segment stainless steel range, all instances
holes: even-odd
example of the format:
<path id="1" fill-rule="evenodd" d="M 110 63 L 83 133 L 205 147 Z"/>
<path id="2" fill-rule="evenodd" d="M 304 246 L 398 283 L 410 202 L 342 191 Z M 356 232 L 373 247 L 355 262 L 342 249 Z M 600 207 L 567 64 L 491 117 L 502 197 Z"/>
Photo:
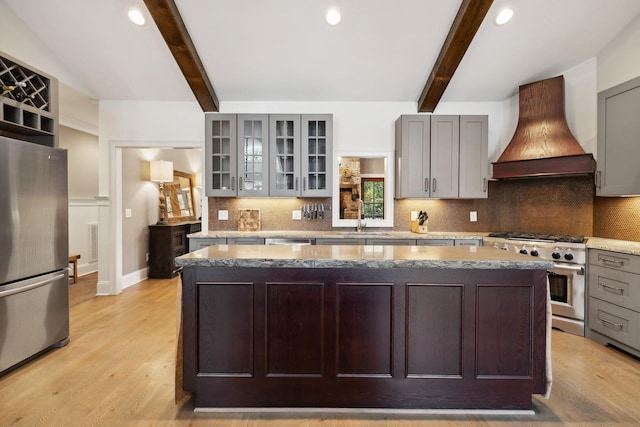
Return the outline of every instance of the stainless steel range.
<path id="1" fill-rule="evenodd" d="M 492 246 L 497 249 L 516 252 L 554 262 L 554 268 L 548 271 L 552 311 L 552 327 L 577 335 L 584 336 L 586 247 L 584 237 L 580 236 L 558 235 L 550 235 L 531 233 L 500 232 L 491 234 L 483 239 L 484 246 Z"/>

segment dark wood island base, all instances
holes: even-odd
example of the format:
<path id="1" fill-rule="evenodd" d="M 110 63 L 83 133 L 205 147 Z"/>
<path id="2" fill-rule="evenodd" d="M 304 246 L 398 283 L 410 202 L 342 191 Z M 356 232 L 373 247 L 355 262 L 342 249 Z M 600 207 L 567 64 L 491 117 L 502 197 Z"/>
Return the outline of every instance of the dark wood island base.
<path id="1" fill-rule="evenodd" d="M 532 394 L 545 394 L 546 316 L 546 269 L 535 266 L 530 269 L 418 268 L 307 268 L 206 266 L 190 264 L 186 261 L 182 275 L 184 390 L 194 394 L 196 408 L 370 408 L 532 410 Z"/>

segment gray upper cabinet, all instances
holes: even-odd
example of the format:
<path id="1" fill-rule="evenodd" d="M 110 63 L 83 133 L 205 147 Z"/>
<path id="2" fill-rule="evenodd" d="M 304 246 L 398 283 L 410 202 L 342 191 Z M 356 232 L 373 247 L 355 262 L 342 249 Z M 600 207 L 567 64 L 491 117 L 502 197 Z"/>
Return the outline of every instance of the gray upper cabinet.
<path id="1" fill-rule="evenodd" d="M 403 115 L 396 122 L 396 198 L 484 198 L 488 196 L 487 187 L 488 165 L 488 116 L 420 115 Z"/>
<path id="2" fill-rule="evenodd" d="M 215 197 L 254 196 L 259 197 L 268 196 L 268 157 L 269 153 L 268 144 L 268 115 L 244 115 L 207 113 L 205 127 L 206 136 L 205 141 L 205 173 L 206 195 Z"/>
<path id="3" fill-rule="evenodd" d="M 205 195 L 213 197 L 228 197 L 237 195 L 237 116 L 232 114 L 207 113 L 205 117 Z"/>
<path id="4" fill-rule="evenodd" d="M 431 185 L 430 191 L 431 197 L 438 198 L 458 198 L 459 172 L 459 166 L 460 146 L 459 142 L 460 130 L 460 120 L 459 116 L 445 115 L 447 116 L 431 116 L 431 137 L 430 141 L 431 157 L 430 167 Z"/>
<path id="5" fill-rule="evenodd" d="M 640 77 L 598 93 L 598 131 L 596 185 L 596 196 L 640 195 L 640 169 L 637 164 L 640 154 L 640 122 L 638 114 L 640 107 Z"/>
<path id="6" fill-rule="evenodd" d="M 395 198 L 430 198 L 430 172 L 429 168 L 430 162 L 430 132 L 431 120 L 429 115 L 405 115 L 396 120 L 396 176 L 395 183 L 396 187 Z"/>
<path id="7" fill-rule="evenodd" d="M 316 115 L 301 115 L 301 175 L 302 181 L 301 196 L 306 197 L 331 197 L 332 193 L 332 169 L 333 147 L 333 122 L 331 114 L 320 114 Z"/>
<path id="8" fill-rule="evenodd" d="M 237 119 L 238 149 L 237 158 L 239 159 L 238 164 L 238 188 L 237 195 L 245 197 L 264 197 L 269 195 L 269 124 L 268 115 L 238 115 Z"/>
<path id="9" fill-rule="evenodd" d="M 488 116 L 484 115 L 472 115 L 470 116 L 460 116 L 460 154 L 459 177 L 459 198 L 488 198 Z"/>
<path id="10" fill-rule="evenodd" d="M 300 195 L 300 165 L 301 161 L 300 150 L 300 115 L 270 115 L 270 148 L 271 152 L 270 193 L 271 196 L 286 196 L 295 197 Z"/>
<path id="11" fill-rule="evenodd" d="M 331 197 L 333 138 L 332 115 L 328 114 L 322 115 L 270 115 L 270 124 L 271 168 L 270 179 L 270 196 L 305 197 Z"/>

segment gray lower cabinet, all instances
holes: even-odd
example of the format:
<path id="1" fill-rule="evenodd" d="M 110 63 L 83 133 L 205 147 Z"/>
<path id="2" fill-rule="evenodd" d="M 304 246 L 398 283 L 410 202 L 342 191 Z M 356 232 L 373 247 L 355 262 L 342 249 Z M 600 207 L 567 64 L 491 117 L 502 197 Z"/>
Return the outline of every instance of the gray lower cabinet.
<path id="1" fill-rule="evenodd" d="M 226 238 L 222 237 L 223 238 L 203 237 L 189 237 L 189 252 L 201 249 L 209 246 L 216 245 L 226 244 Z"/>
<path id="2" fill-rule="evenodd" d="M 254 237 L 248 236 L 250 237 L 228 237 L 227 240 L 227 244 L 260 245 L 264 245 L 265 243 L 265 238 L 258 237 Z"/>
<path id="3" fill-rule="evenodd" d="M 640 195 L 640 182 L 637 162 L 640 157 L 640 120 L 638 120 L 638 111 L 640 107 L 640 77 L 634 79 L 598 93 L 598 125 L 596 187 L 596 195 L 601 196 L 628 195 Z"/>
<path id="4" fill-rule="evenodd" d="M 482 246 L 482 239 L 455 239 L 454 244 L 454 246 Z"/>
<path id="5" fill-rule="evenodd" d="M 420 246 L 454 246 L 455 244 L 455 240 L 453 239 L 418 239 L 417 241 L 417 245 Z"/>
<path id="6" fill-rule="evenodd" d="M 315 245 L 366 245 L 366 239 L 354 238 L 315 238 Z"/>
<path id="7" fill-rule="evenodd" d="M 379 238 L 366 238 L 366 245 L 379 245 L 402 246 L 416 246 L 416 239 L 401 239 Z"/>
<path id="8" fill-rule="evenodd" d="M 488 198 L 488 116 L 422 115 L 403 115 L 396 122 L 396 198 Z"/>
<path id="9" fill-rule="evenodd" d="M 482 246 L 482 239 L 430 239 L 386 238 L 373 238 L 329 237 L 327 238 L 315 238 L 315 245 L 380 245 L 411 246 L 415 245 L 422 246 Z M 230 244 L 265 244 L 265 239 L 260 237 L 230 237 L 226 238 L 222 237 L 189 237 L 189 251 L 197 250 L 211 245 Z"/>
<path id="10" fill-rule="evenodd" d="M 594 249 L 590 249 L 588 263 L 588 326 L 587 335 L 595 341 L 605 345 L 611 344 L 637 356 L 640 357 L 640 256 Z"/>

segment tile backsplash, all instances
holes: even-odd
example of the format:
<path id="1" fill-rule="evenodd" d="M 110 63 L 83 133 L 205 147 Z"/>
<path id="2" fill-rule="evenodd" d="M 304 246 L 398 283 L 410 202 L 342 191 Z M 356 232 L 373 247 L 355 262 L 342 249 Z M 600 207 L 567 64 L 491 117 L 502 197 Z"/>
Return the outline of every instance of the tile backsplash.
<path id="1" fill-rule="evenodd" d="M 594 218 L 593 222 L 594 236 L 623 240 L 636 241 L 640 242 L 640 197 L 596 197 L 594 205 Z"/>
<path id="2" fill-rule="evenodd" d="M 489 198 L 461 200 L 413 199 L 395 200 L 394 205 L 394 231 L 409 231 L 411 211 L 427 210 L 429 214 L 428 226 L 430 231 L 520 231 L 593 236 L 640 241 L 640 198 L 595 198 L 592 176 L 579 176 L 493 181 L 489 184 Z M 332 230 L 331 219 L 332 200 L 328 198 L 312 199 L 278 198 L 209 198 L 209 230 L 238 230 L 239 209 L 260 209 L 262 230 Z M 305 204 L 323 204 L 325 208 L 325 219 L 292 220 L 293 210 L 299 210 Z M 218 220 L 218 210 L 228 210 L 228 221 Z M 477 222 L 470 222 L 470 211 L 477 211 Z"/>

